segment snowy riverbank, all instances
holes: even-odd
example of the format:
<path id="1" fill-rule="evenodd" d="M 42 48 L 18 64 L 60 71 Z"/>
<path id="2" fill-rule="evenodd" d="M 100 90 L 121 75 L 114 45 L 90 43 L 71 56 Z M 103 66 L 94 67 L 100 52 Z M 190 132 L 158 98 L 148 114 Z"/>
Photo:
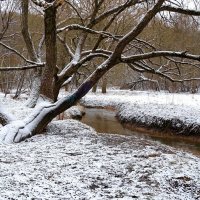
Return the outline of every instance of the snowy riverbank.
<path id="1" fill-rule="evenodd" d="M 160 130 L 168 131 L 172 131 L 176 134 L 193 135 L 200 135 L 200 94 L 176 94 L 153 92 L 127 91 L 113 90 L 109 90 L 107 94 L 103 94 L 99 93 L 95 94 L 90 93 L 85 96 L 82 101 L 82 104 L 89 107 L 112 107 L 116 108 L 118 117 L 122 122 L 137 125 L 143 127 L 152 128 L 156 128 Z"/>
<path id="2" fill-rule="evenodd" d="M 52 122 L 47 128 L 45 133 L 37 135 L 18 144 L 8 145 L 0 145 L 0 200 L 12 199 L 16 200 L 33 199 L 48 199 L 57 200 L 61 199 L 72 200 L 103 200 L 112 199 L 116 200 L 121 199 L 127 200 L 136 199 L 143 200 L 147 199 L 162 200 L 162 199 L 169 200 L 175 199 L 182 200 L 194 200 L 200 198 L 200 158 L 184 152 L 177 151 L 173 148 L 166 146 L 156 142 L 134 136 L 124 136 L 104 134 L 98 134 L 91 128 L 75 120 L 62 120 Z M 25 107 L 25 99 L 15 100 L 9 98 L 4 98 L 0 95 L 1 105 L 5 106 L 4 110 L 8 110 L 16 117 L 21 119 L 30 114 L 31 110 Z"/>

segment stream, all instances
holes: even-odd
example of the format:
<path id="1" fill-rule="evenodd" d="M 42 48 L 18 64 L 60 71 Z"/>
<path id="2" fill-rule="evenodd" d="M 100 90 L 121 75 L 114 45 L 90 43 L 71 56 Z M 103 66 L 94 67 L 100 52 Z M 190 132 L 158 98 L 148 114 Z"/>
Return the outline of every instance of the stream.
<path id="1" fill-rule="evenodd" d="M 147 133 L 136 132 L 123 127 L 121 123 L 115 118 L 115 112 L 110 110 L 95 108 L 85 108 L 85 110 L 86 114 L 84 116 L 81 121 L 86 124 L 94 128 L 97 132 L 102 133 L 107 133 L 125 135 L 133 135 L 138 137 L 143 138 L 149 139 L 155 141 L 159 141 L 160 143 L 168 145 L 174 147 L 179 150 L 182 150 L 187 151 L 194 154 L 198 156 L 200 156 L 200 143 L 190 142 L 192 141 L 187 141 L 182 139 L 177 136 L 172 137 L 168 137 L 164 135 L 161 136 L 151 135 Z"/>

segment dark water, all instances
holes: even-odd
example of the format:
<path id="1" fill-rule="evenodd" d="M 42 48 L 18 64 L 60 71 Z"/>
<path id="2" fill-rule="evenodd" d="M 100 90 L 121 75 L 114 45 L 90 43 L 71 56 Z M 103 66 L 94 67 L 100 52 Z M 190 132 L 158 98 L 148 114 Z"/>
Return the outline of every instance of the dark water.
<path id="1" fill-rule="evenodd" d="M 160 142 L 176 148 L 179 149 L 190 152 L 196 155 L 200 156 L 200 143 L 197 143 L 189 141 L 185 141 L 184 139 L 178 138 L 178 136 L 172 137 L 168 137 L 164 135 L 156 136 L 158 135 L 151 135 L 147 133 L 138 133 L 123 127 L 119 121 L 115 118 L 115 112 L 103 109 L 90 108 L 86 108 L 86 115 L 83 117 L 82 122 L 94 128 L 97 132 L 104 133 L 108 133 L 124 135 L 134 135 L 141 138 L 145 138 Z"/>

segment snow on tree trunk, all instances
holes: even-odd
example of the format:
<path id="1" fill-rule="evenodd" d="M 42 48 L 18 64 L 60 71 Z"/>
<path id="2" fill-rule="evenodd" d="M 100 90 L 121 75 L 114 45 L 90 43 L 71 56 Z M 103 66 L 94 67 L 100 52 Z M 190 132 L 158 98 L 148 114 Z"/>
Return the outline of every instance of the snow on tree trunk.
<path id="1" fill-rule="evenodd" d="M 31 108 L 35 107 L 36 104 L 40 94 L 41 80 L 41 76 L 38 74 L 34 76 L 34 78 L 32 86 L 30 95 L 26 103 L 27 107 Z"/>
<path id="2" fill-rule="evenodd" d="M 50 121 L 54 118 L 60 113 L 64 111 L 76 103 L 77 99 L 77 94 L 72 94 L 72 95 L 65 97 L 53 104 L 49 103 L 38 108 L 28 117 L 23 120 L 15 120 L 4 126 L 0 129 L 0 142 L 7 144 L 20 142 L 21 141 L 38 133 L 41 133 Z"/>
<path id="3" fill-rule="evenodd" d="M 107 60 L 100 66 L 95 70 L 93 74 L 91 74 L 89 78 L 73 93 L 70 95 L 66 96 L 54 103 L 49 103 L 38 108 L 28 117 L 23 120 L 17 121 L 18 120 L 13 121 L 0 129 L 0 142 L 5 143 L 16 143 L 21 141 L 36 134 L 41 133 L 48 124 L 49 123 L 58 115 L 66 110 L 75 104 L 79 100 L 88 93 L 88 92 L 99 80 L 115 63 L 113 62 L 115 61 Z"/>
<path id="4" fill-rule="evenodd" d="M 2 108 L 0 106 L 0 124 L 5 125 L 9 124 L 10 123 L 15 120 L 15 118 L 12 114 L 7 112 Z"/>
<path id="5" fill-rule="evenodd" d="M 34 44 L 31 38 L 29 31 L 29 25 L 28 21 L 29 17 L 29 0 L 25 0 L 21 1 L 21 6 L 22 10 L 21 17 L 21 25 L 23 38 L 28 52 L 28 54 L 31 60 L 37 63 L 37 62 L 41 62 L 41 58 L 39 57 L 38 56 L 35 49 Z M 33 78 L 33 82 L 30 95 L 26 105 L 31 108 L 35 107 L 36 104 L 39 97 L 41 84 L 41 69 L 34 69 L 34 72 L 35 74 Z"/>

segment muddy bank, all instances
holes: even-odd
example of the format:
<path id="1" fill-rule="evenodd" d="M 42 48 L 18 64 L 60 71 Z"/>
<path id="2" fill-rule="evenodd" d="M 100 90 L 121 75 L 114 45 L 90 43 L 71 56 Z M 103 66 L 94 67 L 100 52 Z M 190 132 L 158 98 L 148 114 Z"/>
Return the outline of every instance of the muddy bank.
<path id="1" fill-rule="evenodd" d="M 119 121 L 126 126 L 132 129 L 144 130 L 150 132 L 154 132 L 152 131 L 163 133 L 167 133 L 168 135 L 185 136 L 192 136 L 196 138 L 200 138 L 198 137 L 200 132 L 200 124 L 186 124 L 182 121 L 179 119 L 174 118 L 170 119 L 166 119 L 155 116 L 151 117 L 151 120 L 148 119 L 149 116 L 142 116 L 140 117 L 132 115 L 131 118 L 127 118 L 122 115 L 121 114 L 118 110 L 116 116 Z"/>
<path id="2" fill-rule="evenodd" d="M 89 94 L 84 97 L 81 102 L 84 106 L 96 108 L 98 107 L 105 108 L 112 108 L 116 109 L 118 120 L 119 118 L 120 122 L 143 128 L 149 129 L 153 129 L 160 132 L 165 133 L 170 132 L 168 133 L 180 136 L 186 136 L 190 135 L 199 137 L 200 131 L 200 95 L 195 95 L 197 96 L 186 94 L 169 94 L 163 93 L 143 92 L 117 91 L 112 90 L 103 95 L 99 93 L 95 94 Z"/>
<path id="3" fill-rule="evenodd" d="M 169 129 L 167 129 L 165 130 L 153 127 L 149 127 L 144 125 L 142 125 L 135 123 L 123 122 L 119 122 L 123 125 L 122 126 L 130 130 L 139 132 L 140 133 L 146 133 L 146 134 L 154 136 L 160 138 L 176 139 L 188 142 L 200 144 L 200 137 L 197 135 L 186 135 L 178 134 L 177 132 L 173 132 L 173 130 Z M 118 117 L 117 118 L 119 121 Z"/>
<path id="4" fill-rule="evenodd" d="M 199 135 L 200 131 L 200 125 L 194 124 L 185 124 L 178 119 L 166 120 L 162 118 L 158 118 L 155 116 L 152 117 L 153 119 L 151 124 L 146 116 L 147 121 L 144 121 L 145 117 L 142 116 L 138 117 L 134 116 L 134 112 L 133 110 L 132 117 L 126 118 L 126 116 L 123 116 L 121 112 L 120 107 L 108 106 L 102 107 L 104 106 L 100 106 L 84 105 L 82 102 L 82 106 L 84 106 L 89 109 L 93 108 L 98 109 L 104 109 L 106 110 L 115 112 L 117 120 L 122 124 L 122 126 L 132 131 L 152 136 L 155 138 L 159 138 L 165 140 L 177 140 L 185 142 L 193 145 L 194 144 L 200 144 L 200 139 Z M 199 153 L 198 151 L 198 155 L 200 155 Z M 197 155 L 196 151 L 195 154 Z"/>
<path id="5" fill-rule="evenodd" d="M 191 137 L 184 136 L 180 136 L 182 135 L 177 136 L 169 132 L 164 133 L 158 130 L 139 127 L 140 126 L 135 126 L 132 124 L 127 123 L 127 124 L 120 123 L 118 119 L 114 116 L 116 116 L 115 112 L 112 111 L 107 109 L 93 108 L 85 108 L 86 115 L 85 115 L 81 121 L 85 124 L 86 124 L 92 127 L 99 133 L 111 133 L 115 135 L 134 136 L 142 139 L 143 138 L 153 141 L 157 141 L 158 142 L 175 148 L 181 150 L 192 153 L 195 155 L 200 156 L 200 141 L 197 139 L 200 137 L 190 136 Z"/>
<path id="6" fill-rule="evenodd" d="M 124 119 L 117 113 L 116 117 L 120 122 L 123 126 L 131 130 L 144 133 L 144 132 L 158 137 L 178 138 L 184 140 L 193 142 L 200 143 L 200 139 L 199 135 L 200 131 L 200 125 L 195 125 L 191 124 L 190 126 L 185 125 L 184 123 L 177 119 L 168 120 L 160 119 L 156 119 L 156 117 L 155 116 L 155 120 L 162 120 L 163 127 L 160 123 L 158 123 L 154 122 L 150 124 L 144 122 L 137 119 L 128 120 Z M 180 123 L 180 126 L 176 127 L 176 123 Z"/>
<path id="7" fill-rule="evenodd" d="M 197 138 L 195 139 L 199 139 L 200 129 L 200 123 L 197 121 L 191 120 L 190 117 L 182 116 L 184 115 L 177 116 L 172 107 L 171 107 L 166 111 L 166 115 L 162 115 L 163 105 L 154 105 L 149 108 L 148 105 L 130 105 L 122 104 L 121 106 L 117 107 L 117 111 L 116 116 L 121 123 L 129 126 L 135 129 L 138 127 L 138 128 L 142 128 L 148 131 L 152 131 L 163 133 L 170 135 L 181 136 L 191 136 Z M 153 110 L 152 108 L 154 106 Z"/>

